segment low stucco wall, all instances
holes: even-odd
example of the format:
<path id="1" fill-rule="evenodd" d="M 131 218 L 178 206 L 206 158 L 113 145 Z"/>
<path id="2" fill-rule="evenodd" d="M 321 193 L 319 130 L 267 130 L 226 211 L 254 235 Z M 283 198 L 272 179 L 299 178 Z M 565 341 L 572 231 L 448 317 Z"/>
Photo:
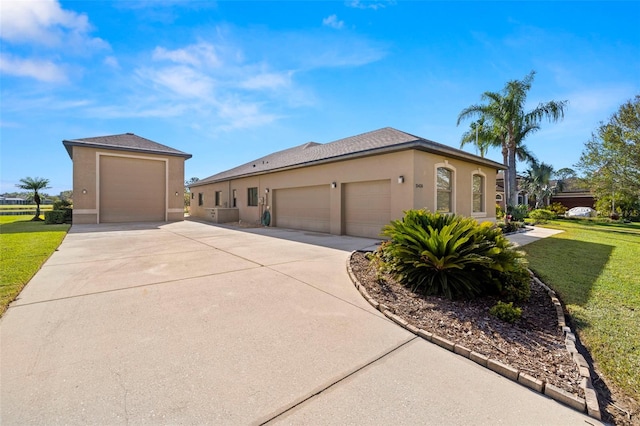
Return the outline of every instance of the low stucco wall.
<path id="1" fill-rule="evenodd" d="M 231 208 L 217 207 L 215 208 L 205 208 L 205 215 L 204 219 L 216 223 L 220 223 L 239 222 L 239 208 Z"/>

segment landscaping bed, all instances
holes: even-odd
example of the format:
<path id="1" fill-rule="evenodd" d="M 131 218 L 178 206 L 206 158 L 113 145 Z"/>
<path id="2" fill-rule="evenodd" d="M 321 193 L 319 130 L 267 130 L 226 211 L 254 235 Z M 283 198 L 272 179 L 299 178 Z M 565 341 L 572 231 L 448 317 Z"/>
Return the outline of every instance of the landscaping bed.
<path id="1" fill-rule="evenodd" d="M 522 319 L 513 325 L 500 320 L 489 314 L 489 309 L 499 300 L 494 297 L 483 297 L 473 301 L 453 300 L 438 297 L 415 294 L 386 274 L 378 281 L 375 269 L 371 267 L 365 253 L 355 252 L 351 259 L 351 267 L 355 276 L 366 289 L 371 297 L 414 326 L 438 335 L 488 357 L 501 362 L 583 398 L 585 394 L 580 386 L 581 378 L 578 367 L 565 346 L 565 338 L 557 322 L 557 313 L 546 291 L 532 281 L 529 301 L 516 303 L 522 310 Z"/>

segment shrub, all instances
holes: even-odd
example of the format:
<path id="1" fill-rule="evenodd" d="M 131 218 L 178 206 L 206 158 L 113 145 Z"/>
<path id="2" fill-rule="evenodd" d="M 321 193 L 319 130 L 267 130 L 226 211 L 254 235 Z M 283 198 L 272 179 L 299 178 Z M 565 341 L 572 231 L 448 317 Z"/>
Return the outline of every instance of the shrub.
<path id="1" fill-rule="evenodd" d="M 67 209 L 71 207 L 71 202 L 65 199 L 59 199 L 61 200 L 57 200 L 53 203 L 53 207 L 52 210 L 60 210 Z"/>
<path id="2" fill-rule="evenodd" d="M 481 295 L 499 292 L 502 287 L 500 274 L 520 268 L 523 254 L 511 249 L 509 242 L 502 234 L 500 229 L 487 222 L 479 224 L 472 218 L 428 212 L 424 210 L 412 210 L 405 212 L 404 219 L 393 221 L 383 229 L 383 234 L 391 240 L 379 249 L 378 257 L 383 260 L 385 269 L 396 276 L 399 282 L 415 291 L 451 298 L 471 298 Z"/>
<path id="3" fill-rule="evenodd" d="M 500 219 L 504 218 L 505 214 L 505 213 L 500 204 L 496 203 L 496 218 Z"/>
<path id="4" fill-rule="evenodd" d="M 558 216 L 564 216 L 564 215 L 568 209 L 568 208 L 559 202 L 555 202 L 546 208 L 549 210 L 553 212 Z"/>
<path id="5" fill-rule="evenodd" d="M 72 219 L 72 209 L 64 209 L 62 210 L 53 210 L 44 212 L 45 220 L 45 224 L 57 224 L 70 223 Z"/>
<path id="6" fill-rule="evenodd" d="M 506 303 L 499 301 L 489 310 L 490 314 L 505 322 L 514 323 L 521 319 L 522 311 L 520 307 L 514 307 L 512 302 Z"/>
<path id="7" fill-rule="evenodd" d="M 555 213 L 549 210 L 545 209 L 537 209 L 529 213 L 529 217 L 535 221 L 535 223 L 543 223 L 550 220 L 554 219 L 557 215 Z"/>
<path id="8" fill-rule="evenodd" d="M 511 220 L 522 222 L 527 215 L 529 211 L 529 206 L 522 204 L 515 206 L 507 206 L 507 214 L 511 216 Z"/>
<path id="9" fill-rule="evenodd" d="M 503 234 L 512 233 L 517 231 L 523 228 L 525 223 L 521 222 L 517 222 L 511 221 L 509 222 L 499 222 L 498 221 L 497 226 L 502 230 Z"/>
<path id="10" fill-rule="evenodd" d="M 500 273 L 498 278 L 501 284 L 501 289 L 500 296 L 508 301 L 514 301 L 521 302 L 529 299 L 531 291 L 531 278 L 528 271 L 523 264 L 521 266 L 510 271 Z"/>

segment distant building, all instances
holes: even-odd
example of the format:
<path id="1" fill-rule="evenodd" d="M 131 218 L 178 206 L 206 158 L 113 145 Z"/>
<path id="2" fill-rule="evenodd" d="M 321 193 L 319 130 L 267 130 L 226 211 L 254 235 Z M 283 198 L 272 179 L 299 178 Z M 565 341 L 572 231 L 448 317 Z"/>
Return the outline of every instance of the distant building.
<path id="1" fill-rule="evenodd" d="M 559 202 L 568 209 L 575 207 L 594 207 L 595 201 L 593 194 L 590 191 L 578 178 L 568 178 L 564 180 L 564 185 L 562 190 L 551 196 L 550 203 Z M 504 180 L 504 171 L 499 171 L 496 177 L 496 203 L 505 209 Z M 519 189 L 524 178 L 518 174 L 517 178 L 518 196 L 518 204 L 524 204 L 533 207 L 535 203 L 531 200 L 527 191 Z M 549 186 L 553 186 L 558 182 L 552 179 Z"/>
<path id="2" fill-rule="evenodd" d="M 551 198 L 551 203 L 558 202 L 570 209 L 574 207 L 589 207 L 593 208 L 595 204 L 595 199 L 589 188 L 582 183 L 578 178 L 569 178 L 565 180 L 563 190 L 555 194 Z"/>
<path id="3" fill-rule="evenodd" d="M 0 205 L 25 205 L 29 204 L 27 200 L 23 198 L 19 198 L 9 197 L 0 196 Z"/>

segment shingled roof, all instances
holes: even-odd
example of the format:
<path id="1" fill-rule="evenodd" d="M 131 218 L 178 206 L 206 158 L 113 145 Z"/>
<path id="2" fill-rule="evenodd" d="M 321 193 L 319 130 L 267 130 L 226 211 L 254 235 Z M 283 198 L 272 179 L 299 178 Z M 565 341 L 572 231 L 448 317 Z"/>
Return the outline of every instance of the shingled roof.
<path id="1" fill-rule="evenodd" d="M 131 133 L 124 134 L 67 140 L 62 141 L 70 157 L 73 159 L 72 150 L 73 146 L 96 148 L 113 149 L 123 151 L 165 155 L 182 157 L 188 160 L 192 155 L 169 147 Z"/>
<path id="2" fill-rule="evenodd" d="M 381 129 L 323 144 L 311 142 L 271 154 L 223 172 L 210 176 L 189 186 L 197 186 L 237 178 L 267 173 L 281 170 L 308 166 L 409 149 L 414 149 L 448 156 L 499 169 L 505 169 L 503 165 L 442 144 L 412 135 L 392 128 L 387 127 Z"/>

